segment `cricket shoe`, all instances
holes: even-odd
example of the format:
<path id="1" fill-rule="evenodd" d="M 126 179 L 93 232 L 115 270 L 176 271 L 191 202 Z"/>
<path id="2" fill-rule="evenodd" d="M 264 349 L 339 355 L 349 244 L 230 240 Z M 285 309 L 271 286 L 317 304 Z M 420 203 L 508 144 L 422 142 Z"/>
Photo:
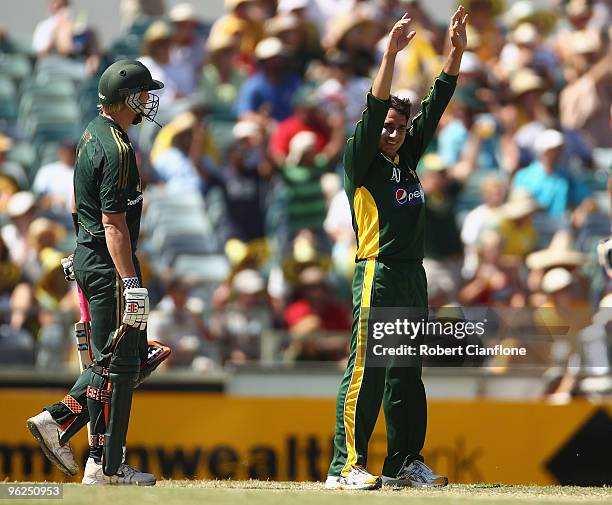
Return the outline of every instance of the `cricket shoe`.
<path id="1" fill-rule="evenodd" d="M 97 463 L 91 456 L 87 461 L 83 478 L 82 483 L 88 485 L 125 485 L 152 486 L 156 484 L 156 479 L 154 475 L 139 471 L 124 463 L 121 464 L 118 471 L 115 475 L 109 476 L 105 475 L 101 463 Z"/>
<path id="2" fill-rule="evenodd" d="M 325 484 L 325 489 L 360 490 L 371 490 L 381 488 L 381 478 L 373 475 L 368 472 L 361 466 L 355 465 L 350 470 L 346 476 L 327 476 Z"/>
<path id="3" fill-rule="evenodd" d="M 28 419 L 26 425 L 29 430 L 38 442 L 45 456 L 66 475 L 75 476 L 80 471 L 72 450 L 69 444 L 60 445 L 61 426 L 54 420 L 49 412 L 45 410 L 39 414 Z"/>
<path id="4" fill-rule="evenodd" d="M 448 477 L 437 475 L 424 463 L 418 460 L 414 460 L 408 465 L 404 464 L 396 477 L 390 477 L 382 476 L 382 483 L 384 486 L 397 487 L 443 487 L 448 485 Z"/>

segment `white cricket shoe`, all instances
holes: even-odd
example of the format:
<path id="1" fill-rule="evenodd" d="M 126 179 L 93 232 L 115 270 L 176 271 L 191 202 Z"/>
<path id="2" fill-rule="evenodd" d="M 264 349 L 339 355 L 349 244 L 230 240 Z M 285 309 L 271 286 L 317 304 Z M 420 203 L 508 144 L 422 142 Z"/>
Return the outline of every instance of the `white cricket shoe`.
<path id="1" fill-rule="evenodd" d="M 156 484 L 156 479 L 154 475 L 147 473 L 141 472 L 124 463 L 121 464 L 117 473 L 112 476 L 105 475 L 101 463 L 96 463 L 94 459 L 90 457 L 87 461 L 83 478 L 82 483 L 88 485 L 127 485 L 152 486 Z"/>
<path id="2" fill-rule="evenodd" d="M 39 414 L 28 419 L 26 425 L 29 430 L 38 442 L 42 450 L 47 458 L 64 473 L 70 476 L 75 476 L 80 471 L 72 450 L 69 444 L 63 445 L 60 444 L 60 438 L 61 428 L 58 423 L 54 420 L 49 412 L 45 410 Z"/>
<path id="3" fill-rule="evenodd" d="M 373 475 L 368 472 L 362 467 L 357 465 L 352 467 L 346 476 L 327 476 L 325 484 L 325 489 L 360 490 L 369 490 L 381 488 L 381 478 Z"/>
<path id="4" fill-rule="evenodd" d="M 385 486 L 400 487 L 443 487 L 448 485 L 448 477 L 437 475 L 424 463 L 418 460 L 414 460 L 408 465 L 404 464 L 396 477 L 390 477 L 382 476 L 382 483 Z"/>

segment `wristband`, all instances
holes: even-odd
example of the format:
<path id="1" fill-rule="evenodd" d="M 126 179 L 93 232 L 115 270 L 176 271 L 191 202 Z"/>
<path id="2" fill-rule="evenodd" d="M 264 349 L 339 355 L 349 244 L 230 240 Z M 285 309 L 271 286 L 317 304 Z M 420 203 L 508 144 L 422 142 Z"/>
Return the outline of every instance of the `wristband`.
<path id="1" fill-rule="evenodd" d="M 125 289 L 123 290 L 140 288 L 139 278 L 135 277 L 127 277 L 129 278 L 124 278 L 122 279 L 124 288 Z"/>

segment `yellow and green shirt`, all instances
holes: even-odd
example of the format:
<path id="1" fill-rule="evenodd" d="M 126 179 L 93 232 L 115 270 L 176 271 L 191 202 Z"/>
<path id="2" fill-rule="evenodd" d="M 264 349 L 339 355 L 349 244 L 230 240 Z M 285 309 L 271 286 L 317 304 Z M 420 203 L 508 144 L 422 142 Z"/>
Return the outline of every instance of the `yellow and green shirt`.
<path id="1" fill-rule="evenodd" d="M 347 142 L 344 154 L 345 188 L 351 207 L 353 224 L 357 240 L 356 261 L 371 258 L 377 258 L 410 262 L 422 262 L 424 253 L 425 215 L 425 195 L 415 170 L 420 158 L 434 134 L 441 116 L 449 102 L 455 89 L 457 77 L 442 72 L 436 79 L 428 94 L 422 102 L 422 109 L 414 118 L 403 144 L 394 159 L 390 159 L 379 151 L 379 143 L 390 101 L 383 101 L 368 93 L 366 107 L 352 137 Z"/>

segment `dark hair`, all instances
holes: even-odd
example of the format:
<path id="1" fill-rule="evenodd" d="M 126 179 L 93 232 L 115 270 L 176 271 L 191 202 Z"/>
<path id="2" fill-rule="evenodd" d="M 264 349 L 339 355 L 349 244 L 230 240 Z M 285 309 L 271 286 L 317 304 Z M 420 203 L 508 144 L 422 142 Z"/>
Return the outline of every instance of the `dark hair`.
<path id="1" fill-rule="evenodd" d="M 395 110 L 400 113 L 406 116 L 408 122 L 410 118 L 411 108 L 411 101 L 407 98 L 400 98 L 394 95 L 391 95 L 390 100 L 390 108 Z"/>

